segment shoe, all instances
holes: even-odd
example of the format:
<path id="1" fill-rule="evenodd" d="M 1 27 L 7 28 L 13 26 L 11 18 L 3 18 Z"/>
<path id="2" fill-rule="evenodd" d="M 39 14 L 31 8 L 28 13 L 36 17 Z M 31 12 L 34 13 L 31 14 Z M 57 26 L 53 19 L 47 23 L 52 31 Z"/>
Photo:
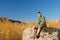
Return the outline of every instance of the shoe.
<path id="1" fill-rule="evenodd" d="M 37 40 L 39 37 L 41 36 L 37 36 Z"/>
<path id="2" fill-rule="evenodd" d="M 35 39 L 36 37 L 36 35 L 33 36 L 29 38 L 31 38 Z"/>
<path id="3" fill-rule="evenodd" d="M 29 37 L 34 39 L 36 38 L 34 37 Z"/>
<path id="4" fill-rule="evenodd" d="M 29 37 L 32 38 L 34 38 L 34 36 Z"/>

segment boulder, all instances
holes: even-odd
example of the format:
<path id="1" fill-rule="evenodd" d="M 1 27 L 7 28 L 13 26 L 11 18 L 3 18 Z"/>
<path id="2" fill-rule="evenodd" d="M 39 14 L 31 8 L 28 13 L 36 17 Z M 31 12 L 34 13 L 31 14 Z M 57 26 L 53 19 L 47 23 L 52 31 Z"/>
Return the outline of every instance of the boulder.
<path id="1" fill-rule="evenodd" d="M 48 27 L 43 28 L 40 34 L 40 37 L 38 39 L 36 38 L 34 39 L 30 37 L 33 35 L 32 32 L 32 28 L 30 27 L 26 29 L 23 31 L 22 38 L 22 40 L 56 40 L 60 40 L 60 29 L 54 28 L 46 28 Z"/>

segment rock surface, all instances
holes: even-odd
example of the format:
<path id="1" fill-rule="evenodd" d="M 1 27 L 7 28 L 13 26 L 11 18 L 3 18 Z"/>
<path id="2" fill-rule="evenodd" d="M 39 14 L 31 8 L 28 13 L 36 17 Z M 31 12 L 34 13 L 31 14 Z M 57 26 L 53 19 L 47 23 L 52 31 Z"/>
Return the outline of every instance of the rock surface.
<path id="1" fill-rule="evenodd" d="M 56 40 L 60 40 L 60 29 L 52 28 L 43 28 L 40 34 L 40 37 L 38 39 L 36 38 L 33 40 Z M 32 28 L 28 28 L 24 30 L 22 36 L 22 40 L 32 40 L 34 39 L 33 38 L 29 38 L 33 35 L 32 32 Z"/>

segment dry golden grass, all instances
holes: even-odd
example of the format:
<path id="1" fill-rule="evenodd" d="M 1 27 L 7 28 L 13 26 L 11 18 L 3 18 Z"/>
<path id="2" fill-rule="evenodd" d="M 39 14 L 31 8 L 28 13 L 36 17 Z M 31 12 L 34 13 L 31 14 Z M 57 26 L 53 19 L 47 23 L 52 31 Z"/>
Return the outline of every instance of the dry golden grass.
<path id="1" fill-rule="evenodd" d="M 1 21 L 0 19 L 0 40 L 21 40 L 22 38 L 22 33 L 25 28 L 32 27 L 37 24 L 35 23 L 37 22 L 31 23 L 16 23 L 18 22 L 13 23 L 11 22 L 7 19 L 8 20 L 3 20 Z M 47 22 L 47 27 L 59 27 L 60 26 L 60 22 L 56 21 L 58 22 Z"/>
<path id="2" fill-rule="evenodd" d="M 21 40 L 22 35 L 21 35 L 24 29 L 29 27 L 35 25 L 35 23 L 28 23 L 30 24 L 25 23 L 21 23 L 15 22 L 13 23 L 8 20 L 4 20 L 3 18 L 2 22 L 0 19 L 0 40 Z"/>
<path id="3" fill-rule="evenodd" d="M 60 20 L 52 20 L 54 21 L 49 21 L 46 23 L 47 27 L 59 28 L 60 28 Z"/>

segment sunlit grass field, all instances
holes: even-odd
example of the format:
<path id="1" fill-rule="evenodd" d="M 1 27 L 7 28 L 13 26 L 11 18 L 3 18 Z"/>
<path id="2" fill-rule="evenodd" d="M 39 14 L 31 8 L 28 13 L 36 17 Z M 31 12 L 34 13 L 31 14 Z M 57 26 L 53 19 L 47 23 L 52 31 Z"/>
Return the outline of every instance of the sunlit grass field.
<path id="1" fill-rule="evenodd" d="M 21 23 L 15 22 L 14 23 L 10 21 L 9 20 L 8 18 L 4 19 L 3 17 L 0 21 L 0 40 L 22 40 L 22 34 L 23 30 L 29 27 L 32 27 L 36 25 L 38 23 L 34 22 L 30 22 L 26 23 L 22 22 Z M 47 27 L 49 27 L 60 28 L 60 21 L 58 19 L 57 21 L 53 21 L 49 22 L 50 21 L 46 22 Z"/>

